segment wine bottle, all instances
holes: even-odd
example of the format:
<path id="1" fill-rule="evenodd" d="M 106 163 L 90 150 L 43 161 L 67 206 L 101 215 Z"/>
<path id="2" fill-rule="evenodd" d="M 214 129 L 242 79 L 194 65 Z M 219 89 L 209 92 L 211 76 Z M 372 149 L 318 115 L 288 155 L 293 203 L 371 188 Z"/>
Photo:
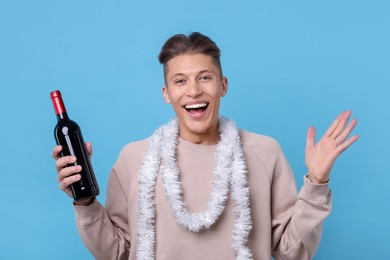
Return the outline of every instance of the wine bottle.
<path id="1" fill-rule="evenodd" d="M 50 95 L 58 121 L 54 130 L 54 134 L 57 145 L 61 145 L 62 149 L 61 156 L 66 156 L 71 155 L 76 157 L 76 162 L 66 166 L 81 165 L 82 167 L 82 171 L 78 173 L 81 175 L 81 179 L 70 186 L 74 200 L 77 201 L 94 197 L 99 195 L 99 187 L 90 161 L 90 157 L 87 151 L 80 128 L 77 123 L 69 119 L 59 90 L 55 90 L 50 93 Z"/>

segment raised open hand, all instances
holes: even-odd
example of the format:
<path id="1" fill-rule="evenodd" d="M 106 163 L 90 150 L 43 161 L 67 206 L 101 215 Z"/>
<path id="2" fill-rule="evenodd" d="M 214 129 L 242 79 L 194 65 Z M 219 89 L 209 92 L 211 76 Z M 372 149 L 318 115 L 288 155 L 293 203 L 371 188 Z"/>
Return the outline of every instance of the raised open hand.
<path id="1" fill-rule="evenodd" d="M 354 119 L 347 125 L 349 119 L 351 115 L 351 110 L 347 111 L 343 112 L 337 117 L 321 139 L 315 145 L 315 128 L 311 127 L 308 129 L 307 136 L 305 156 L 306 165 L 308 169 L 308 178 L 314 183 L 324 183 L 328 181 L 331 170 L 337 157 L 359 138 L 357 134 L 347 139 L 357 123 L 357 119 Z"/>

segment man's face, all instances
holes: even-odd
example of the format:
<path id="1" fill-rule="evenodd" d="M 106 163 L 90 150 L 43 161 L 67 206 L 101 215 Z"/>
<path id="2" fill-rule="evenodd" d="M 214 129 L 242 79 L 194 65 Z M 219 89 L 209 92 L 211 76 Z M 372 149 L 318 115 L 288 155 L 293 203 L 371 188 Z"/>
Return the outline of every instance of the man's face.
<path id="1" fill-rule="evenodd" d="M 196 143 L 213 144 L 217 143 L 219 139 L 218 122 L 220 102 L 220 98 L 226 94 L 228 86 L 226 77 L 221 78 L 220 71 L 214 63 L 212 57 L 204 54 L 185 54 L 187 55 L 177 56 L 166 63 L 166 86 L 163 87 L 163 96 L 165 101 L 173 107 L 179 121 L 180 133 L 180 137 L 188 141 Z"/>

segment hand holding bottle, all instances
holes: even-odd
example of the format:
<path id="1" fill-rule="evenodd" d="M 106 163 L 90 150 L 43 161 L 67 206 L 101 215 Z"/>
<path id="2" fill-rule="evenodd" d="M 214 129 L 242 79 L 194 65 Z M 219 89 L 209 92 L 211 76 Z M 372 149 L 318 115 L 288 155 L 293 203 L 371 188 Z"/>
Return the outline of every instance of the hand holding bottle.
<path id="1" fill-rule="evenodd" d="M 58 175 L 58 181 L 60 189 L 66 193 L 69 197 L 73 198 L 72 192 L 70 186 L 70 185 L 80 180 L 82 175 L 78 174 L 82 169 L 81 165 L 67 167 L 66 166 L 73 163 L 78 159 L 73 156 L 67 156 L 61 157 L 62 145 L 58 145 L 53 148 L 52 156 L 56 161 L 56 167 Z M 83 206 L 89 205 L 92 201 L 91 197 L 90 199 L 82 200 L 74 203 L 77 205 L 85 205 Z M 86 141 L 85 145 L 87 149 L 89 156 L 92 156 L 92 144 Z"/>

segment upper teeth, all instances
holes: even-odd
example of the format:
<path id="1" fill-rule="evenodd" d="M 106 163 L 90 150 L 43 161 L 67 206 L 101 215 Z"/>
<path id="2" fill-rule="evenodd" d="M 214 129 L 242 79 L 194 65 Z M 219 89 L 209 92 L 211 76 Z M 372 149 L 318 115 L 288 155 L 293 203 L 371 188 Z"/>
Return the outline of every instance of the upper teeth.
<path id="1" fill-rule="evenodd" d="M 186 105 L 185 108 L 188 109 L 194 109 L 203 107 L 207 106 L 207 103 L 197 103 L 199 104 Z"/>

